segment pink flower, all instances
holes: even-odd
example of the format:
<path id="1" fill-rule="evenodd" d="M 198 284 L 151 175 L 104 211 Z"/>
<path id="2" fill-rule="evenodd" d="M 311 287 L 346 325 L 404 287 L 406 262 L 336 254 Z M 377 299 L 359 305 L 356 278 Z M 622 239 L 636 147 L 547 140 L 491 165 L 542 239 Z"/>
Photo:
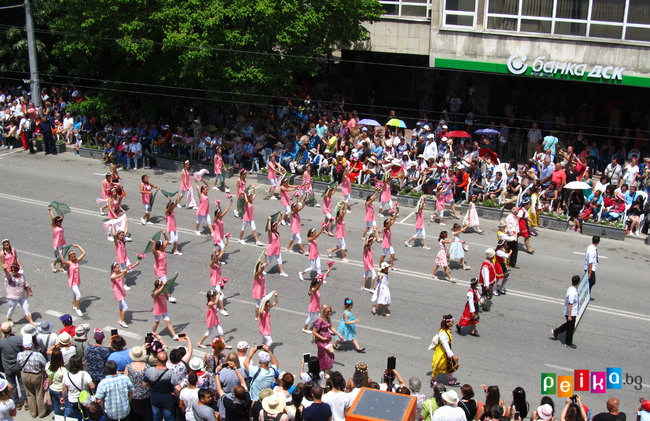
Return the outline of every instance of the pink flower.
<path id="1" fill-rule="evenodd" d="M 226 233 L 225 236 L 225 238 L 230 238 L 231 237 L 231 233 Z"/>
<path id="2" fill-rule="evenodd" d="M 229 282 L 229 278 L 227 277 L 223 277 L 222 280 L 223 283 L 225 283 Z"/>
<path id="3" fill-rule="evenodd" d="M 328 261 L 328 267 L 333 267 L 335 263 L 334 261 L 330 261 L 329 263 Z"/>
<path id="4" fill-rule="evenodd" d="M 134 265 L 127 265 L 127 270 L 132 270 L 133 266 Z"/>
<path id="5" fill-rule="evenodd" d="M 214 199 L 214 205 L 217 207 L 221 206 L 220 205 L 220 201 L 218 199 Z"/>
<path id="6" fill-rule="evenodd" d="M 136 254 L 137 260 L 143 260 L 146 256 L 147 255 L 142 253 L 138 253 Z"/>
<path id="7" fill-rule="evenodd" d="M 323 222 L 325 223 L 322 223 L 322 227 L 325 228 L 327 226 L 327 222 Z"/>
<path id="8" fill-rule="evenodd" d="M 232 198 L 232 194 L 230 193 L 226 193 L 225 196 L 227 198 Z"/>
<path id="9" fill-rule="evenodd" d="M 301 192 L 297 191 L 296 190 L 293 194 L 294 197 L 300 196 L 301 194 Z"/>

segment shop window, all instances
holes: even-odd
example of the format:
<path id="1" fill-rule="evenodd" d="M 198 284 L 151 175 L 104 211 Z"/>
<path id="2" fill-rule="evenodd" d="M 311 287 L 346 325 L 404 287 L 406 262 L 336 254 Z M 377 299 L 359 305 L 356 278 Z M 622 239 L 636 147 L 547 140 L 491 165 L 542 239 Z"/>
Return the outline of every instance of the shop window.
<path id="1" fill-rule="evenodd" d="M 526 16 L 543 17 L 552 17 L 553 9 L 553 2 L 545 0 L 522 0 L 522 15 Z M 549 29 L 548 33 L 550 33 L 550 25 L 548 25 Z M 527 31 L 530 32 L 538 32 L 536 31 Z M 523 20 L 522 22 L 522 29 L 523 27 Z"/>
<path id="2" fill-rule="evenodd" d="M 601 38 L 616 39 L 621 39 L 622 35 L 622 27 L 620 26 L 601 25 L 597 24 L 591 24 L 589 33 L 589 37 Z"/>
<path id="3" fill-rule="evenodd" d="M 523 32 L 539 33 L 550 34 L 551 32 L 551 28 L 552 22 L 550 21 L 524 19 L 523 19 L 522 18 L 521 23 L 520 31 Z"/>
<path id="4" fill-rule="evenodd" d="M 431 0 L 411 0 L 407 1 L 397 0 L 380 0 L 380 3 L 384 9 L 384 14 L 393 17 L 402 17 L 411 19 L 415 18 L 426 19 L 430 19 Z"/>
<path id="5" fill-rule="evenodd" d="M 627 23 L 650 24 L 650 2 L 647 0 L 630 0 L 628 8 L 628 14 Z M 630 28 L 627 29 L 630 31 Z"/>
<path id="6" fill-rule="evenodd" d="M 625 6 L 625 0 L 593 0 L 591 20 L 594 21 L 619 22 L 623 22 Z"/>
<path id="7" fill-rule="evenodd" d="M 556 17 L 557 18 L 586 20 L 588 15 L 589 7 L 589 0 L 557 0 Z"/>
<path id="8" fill-rule="evenodd" d="M 650 28 L 644 28 L 628 27 L 626 31 L 626 40 L 633 41 L 639 41 L 650 42 Z"/>

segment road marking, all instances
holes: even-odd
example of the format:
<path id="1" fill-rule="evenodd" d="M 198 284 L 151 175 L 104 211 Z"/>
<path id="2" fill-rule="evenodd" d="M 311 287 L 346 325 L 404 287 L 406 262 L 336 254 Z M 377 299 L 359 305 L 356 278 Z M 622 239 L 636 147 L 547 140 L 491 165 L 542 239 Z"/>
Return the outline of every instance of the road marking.
<path id="1" fill-rule="evenodd" d="M 363 325 L 357 323 L 356 325 L 358 328 L 370 330 L 386 334 L 409 338 L 417 340 L 423 339 L 420 337 L 392 331 Z M 277 306 L 273 307 L 280 311 L 288 313 L 302 316 L 306 316 L 308 314 L 303 312 L 287 309 Z M 231 298 L 225 298 L 229 301 L 237 302 L 242 304 L 251 305 L 255 306 L 255 302 L 237 299 Z"/>
<path id="2" fill-rule="evenodd" d="M 572 252 L 575 254 L 584 256 L 586 254 L 583 252 L 574 252 L 576 251 Z M 598 255 L 598 259 L 599 258 L 607 259 L 608 257 L 600 255 Z"/>
<path id="3" fill-rule="evenodd" d="M 574 369 L 572 369 L 565 367 L 548 364 L 545 364 L 545 366 L 551 368 L 568 372 L 574 372 Z M 641 384 L 641 386 L 646 388 L 650 388 L 650 385 L 645 384 Z"/>
<path id="4" fill-rule="evenodd" d="M 112 332 L 110 331 L 114 329 L 118 330 L 119 335 L 121 336 L 128 337 L 130 338 L 139 340 L 143 338 L 143 336 L 139 334 L 125 330 L 123 329 L 125 328 L 118 328 L 111 326 L 106 326 L 101 330 L 108 332 Z"/>
<path id="5" fill-rule="evenodd" d="M 107 174 L 105 173 L 92 173 L 95 175 L 104 176 Z"/>
<path id="6" fill-rule="evenodd" d="M 417 212 L 415 211 L 413 211 L 410 213 L 400 221 L 397 223 L 401 224 L 405 224 L 403 223 L 407 220 Z"/>
<path id="7" fill-rule="evenodd" d="M 23 150 L 19 148 L 18 149 L 8 152 L 4 153 L 0 155 L 0 159 L 2 159 L 4 156 L 9 155 L 15 153 L 22 152 Z"/>
<path id="8" fill-rule="evenodd" d="M 54 317 L 59 318 L 65 314 L 67 313 L 61 313 L 54 310 L 46 310 L 45 313 Z M 72 316 L 71 314 L 73 321 L 78 320 L 78 317 L 76 316 Z"/>
<path id="9" fill-rule="evenodd" d="M 20 253 L 44 259 L 51 261 L 55 261 L 53 256 L 49 257 L 38 254 L 33 253 L 24 251 L 25 250 L 20 250 Z M 88 269 L 104 273 L 109 273 L 109 271 L 104 269 L 97 268 L 83 264 L 79 266 L 82 268 L 87 269 Z"/>

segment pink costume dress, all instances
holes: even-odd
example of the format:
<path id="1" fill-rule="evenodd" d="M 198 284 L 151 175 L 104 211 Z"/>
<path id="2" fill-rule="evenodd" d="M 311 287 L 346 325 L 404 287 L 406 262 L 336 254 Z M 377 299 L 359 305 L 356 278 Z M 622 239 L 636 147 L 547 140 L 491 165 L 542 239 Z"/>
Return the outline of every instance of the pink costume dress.
<path id="1" fill-rule="evenodd" d="M 363 254 L 364 271 L 372 271 L 374 270 L 374 266 L 372 248 L 370 247 L 364 247 Z"/>
<path id="2" fill-rule="evenodd" d="M 213 242 L 215 245 L 220 243 L 221 241 L 224 237 L 224 224 L 222 220 L 220 219 L 214 219 L 213 222 Z"/>
<path id="3" fill-rule="evenodd" d="M 59 226 L 55 226 L 53 229 L 53 246 L 55 250 L 57 250 L 62 247 L 66 245 L 66 241 L 64 235 L 64 230 L 63 228 Z"/>
<path id="4" fill-rule="evenodd" d="M 220 322 L 218 316 L 218 310 L 217 305 L 212 305 L 214 306 L 210 307 L 206 305 L 207 310 L 206 317 L 206 326 L 207 328 L 216 327 L 220 325 Z"/>
<path id="5" fill-rule="evenodd" d="M 392 245 L 391 236 L 392 238 L 392 233 L 390 229 L 384 229 L 384 234 L 382 244 L 382 249 L 389 249 Z"/>
<path id="6" fill-rule="evenodd" d="M 349 177 L 344 177 L 341 184 L 341 191 L 344 196 L 347 196 L 351 194 L 351 183 Z"/>
<path id="7" fill-rule="evenodd" d="M 242 196 L 243 193 L 246 189 L 246 181 L 240 178 L 237 182 L 237 196 L 238 198 Z"/>
<path id="8" fill-rule="evenodd" d="M 321 303 L 321 294 L 319 289 L 318 291 L 317 291 L 310 296 L 310 302 L 308 307 L 308 311 L 311 312 L 318 312 L 320 311 Z"/>
<path id="9" fill-rule="evenodd" d="M 165 251 L 159 251 L 156 256 L 154 253 L 154 272 L 155 276 L 159 279 L 166 278 L 167 272 L 167 257 Z"/>
<path id="10" fill-rule="evenodd" d="M 382 203 L 390 203 L 391 201 L 391 188 L 390 183 L 386 182 L 382 185 L 380 200 Z"/>
<path id="11" fill-rule="evenodd" d="M 154 300 L 153 316 L 161 316 L 165 315 L 168 311 L 166 298 L 164 294 L 161 294 L 156 298 Z"/>
<path id="12" fill-rule="evenodd" d="M 416 213 L 416 219 L 415 226 L 416 230 L 419 229 L 424 229 L 424 216 L 423 211 L 421 211 Z"/>
<path id="13" fill-rule="evenodd" d="M 214 169 L 215 175 L 220 175 L 223 169 L 223 157 L 219 154 L 215 154 L 214 159 Z"/>
<path id="14" fill-rule="evenodd" d="M 221 265 L 219 262 L 210 266 L 210 282 L 212 287 L 217 291 L 225 285 L 222 280 Z"/>
<path id="15" fill-rule="evenodd" d="M 318 259 L 320 256 L 318 248 L 317 240 L 314 240 L 308 243 L 309 260 L 313 260 Z"/>
<path id="16" fill-rule="evenodd" d="M 375 212 L 374 208 L 373 203 L 371 203 L 367 205 L 366 206 L 365 221 L 366 223 L 375 221 Z"/>
<path id="17" fill-rule="evenodd" d="M 290 224 L 291 232 L 293 235 L 300 234 L 301 228 L 301 218 L 299 213 L 295 213 L 290 219 Z"/>
<path id="18" fill-rule="evenodd" d="M 438 193 L 436 196 L 436 209 L 439 211 L 443 211 L 445 208 L 445 200 L 444 189 L 443 191 Z"/>
<path id="19" fill-rule="evenodd" d="M 104 180 L 102 183 L 102 198 L 103 200 L 107 200 L 110 196 L 110 191 L 112 187 L 112 183 L 107 180 Z"/>
<path id="20" fill-rule="evenodd" d="M 165 215 L 166 225 L 167 232 L 169 233 L 177 231 L 176 221 L 174 212 L 173 211 L 168 214 Z"/>
<path id="21" fill-rule="evenodd" d="M 264 336 L 270 336 L 271 334 L 270 316 L 270 312 L 268 311 L 260 311 L 260 312 L 258 320 L 258 325 L 260 334 Z"/>
<path id="22" fill-rule="evenodd" d="M 116 301 L 120 302 L 121 301 L 125 299 L 126 295 L 124 287 L 122 280 L 123 280 L 123 277 L 117 277 L 119 278 L 111 279 L 111 287 L 115 297 Z"/>
<path id="23" fill-rule="evenodd" d="M 470 201 L 467 213 L 463 221 L 463 225 L 467 225 L 470 227 L 479 226 L 479 219 L 475 203 L 471 202 Z"/>
<path id="24" fill-rule="evenodd" d="M 143 205 L 147 205 L 150 203 L 151 195 L 152 194 L 141 194 L 141 201 Z M 151 192 L 152 188 L 150 184 L 147 184 L 141 183 L 141 191 Z"/>
<path id="25" fill-rule="evenodd" d="M 290 195 L 288 190 L 281 190 L 280 195 L 281 199 L 281 203 L 284 208 L 290 207 L 291 203 Z"/>
<path id="26" fill-rule="evenodd" d="M 268 235 L 269 242 L 267 248 L 267 254 L 269 257 L 274 256 L 279 256 L 281 252 L 280 239 L 280 234 L 276 232 L 270 231 L 269 230 Z"/>
<path id="27" fill-rule="evenodd" d="M 436 256 L 436 265 L 442 268 L 448 267 L 447 254 L 447 249 L 445 245 L 445 243 L 444 245 L 441 239 L 439 242 L 439 250 Z"/>
<path id="28" fill-rule="evenodd" d="M 249 202 L 246 202 L 244 206 L 244 213 L 243 220 L 245 221 L 249 221 L 249 222 L 254 220 L 254 213 L 253 204 Z"/>
<path id="29" fill-rule="evenodd" d="M 262 272 L 259 276 L 255 276 L 254 281 L 252 293 L 252 297 L 257 301 L 261 300 L 267 293 L 266 290 L 265 277 Z"/>
<path id="30" fill-rule="evenodd" d="M 346 226 L 345 221 L 344 219 L 339 222 L 336 223 L 336 228 L 335 237 L 338 239 L 345 239 L 346 235 Z"/>
<path id="31" fill-rule="evenodd" d="M 115 248 L 116 258 L 117 262 L 121 265 L 126 264 L 128 261 L 128 256 L 126 251 L 125 242 L 123 241 L 117 240 L 115 244 Z"/>
<path id="32" fill-rule="evenodd" d="M 332 216 L 332 197 L 330 196 L 326 196 L 323 201 L 322 209 L 325 216 L 331 218 Z"/>
<path id="33" fill-rule="evenodd" d="M 327 352 L 326 348 L 330 343 L 332 336 L 330 330 L 331 324 L 327 322 L 321 318 L 318 318 L 314 325 L 314 330 L 315 328 L 318 334 L 326 339 L 325 341 L 317 340 L 316 343 L 318 351 L 317 355 L 319 362 L 321 370 L 328 370 L 332 368 L 334 363 L 334 353 Z"/>
<path id="34" fill-rule="evenodd" d="M 68 265 L 68 279 L 69 287 L 71 288 L 74 286 L 79 286 L 80 284 L 79 265 L 80 264 L 71 262 Z"/>
<path id="35" fill-rule="evenodd" d="M 15 249 L 14 251 L 13 246 L 7 254 L 7 252 L 3 250 L 4 261 L 7 266 L 8 264 L 8 268 L 12 268 L 10 267 L 15 263 L 17 263 Z"/>
<path id="36" fill-rule="evenodd" d="M 268 180 L 272 180 L 275 181 L 276 177 L 276 164 L 269 161 L 267 165 L 268 173 Z"/>
<path id="37" fill-rule="evenodd" d="M 199 216 L 209 216 L 209 199 L 208 195 L 200 194 L 199 200 L 200 198 L 200 200 L 197 212 L 198 217 Z"/>
<path id="38" fill-rule="evenodd" d="M 187 192 L 187 198 L 186 207 L 192 207 L 196 206 L 196 204 L 192 188 L 191 180 L 191 176 L 189 172 L 184 169 L 182 171 L 181 192 Z"/>

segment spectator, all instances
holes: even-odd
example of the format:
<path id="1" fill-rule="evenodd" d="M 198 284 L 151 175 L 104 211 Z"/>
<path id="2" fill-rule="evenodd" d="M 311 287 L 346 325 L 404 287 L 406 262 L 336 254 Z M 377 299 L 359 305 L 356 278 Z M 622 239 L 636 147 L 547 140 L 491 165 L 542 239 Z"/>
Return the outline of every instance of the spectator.
<path id="1" fill-rule="evenodd" d="M 82 391 L 87 390 L 91 391 L 96 388 L 89 374 L 83 370 L 83 360 L 77 355 L 71 355 L 69 367 L 69 372 L 63 378 L 62 396 L 59 403 L 63 406 L 67 400 L 69 406 L 66 408 L 65 417 L 73 417 L 79 420 L 83 419 L 78 404 L 78 399 Z"/>
<path id="2" fill-rule="evenodd" d="M 446 388 L 443 384 L 439 383 L 434 386 L 433 391 L 433 396 L 425 401 L 423 404 L 423 408 L 421 411 L 419 419 L 425 421 L 430 421 L 433 415 L 438 408 L 444 406 L 444 402 L 442 399 L 442 394 L 446 392 Z"/>
<path id="3" fill-rule="evenodd" d="M 267 397 L 262 400 L 262 411 L 259 412 L 257 419 L 259 421 L 288 421 L 288 415 L 283 412 L 286 406 L 286 402 L 284 398 L 276 394 L 271 394 L 273 395 Z M 253 415 L 253 421 L 256 421 L 255 413 Z"/>
<path id="4" fill-rule="evenodd" d="M 133 361 L 130 356 L 128 349 L 125 349 L 126 345 L 126 342 L 121 335 L 116 335 L 111 338 L 110 347 L 112 351 L 107 360 L 115 361 L 118 367 L 117 370 L 120 373 L 124 373 L 127 364 L 132 363 Z"/>
<path id="5" fill-rule="evenodd" d="M 12 324 L 9 322 L 5 322 L 0 325 L 0 328 L 4 334 L 4 338 L 0 339 L 0 349 L 2 365 L 6 379 L 10 384 L 12 391 L 12 398 L 16 408 L 19 410 L 23 407 L 19 400 L 18 386 L 25 402 L 27 401 L 25 389 L 22 382 L 21 375 L 21 366 L 17 361 L 17 354 L 22 351 L 22 339 L 12 333 Z"/>
<path id="6" fill-rule="evenodd" d="M 134 387 L 128 377 L 117 372 L 117 363 L 114 361 L 107 361 L 105 365 L 105 369 L 107 376 L 98 384 L 95 396 L 97 402 L 103 407 L 107 417 L 113 420 L 124 420 L 130 415 L 130 402 L 133 396 Z"/>
<path id="7" fill-rule="evenodd" d="M 90 324 L 80 324 L 75 330 L 75 334 L 73 338 L 73 343 L 76 350 L 76 354 L 80 356 L 83 360 L 85 357 L 85 352 L 88 347 L 87 342 L 87 334 L 90 329 Z"/>
<path id="8" fill-rule="evenodd" d="M 43 385 L 45 369 L 47 362 L 41 353 L 34 350 L 34 339 L 32 335 L 24 335 L 22 339 L 23 351 L 17 354 L 17 363 L 21 368 L 21 378 L 27 393 L 26 401 L 30 401 L 29 409 L 30 415 L 34 418 L 39 417 L 44 419 L 48 412 L 44 402 L 44 394 Z"/>
<path id="9" fill-rule="evenodd" d="M 63 327 L 59 332 L 59 334 L 64 333 L 68 333 L 72 338 L 75 334 L 76 328 L 77 327 L 73 325 L 73 321 L 72 317 L 68 314 L 65 314 L 61 316 L 60 315 L 59 319 L 63 325 Z"/>
<path id="10" fill-rule="evenodd" d="M 461 387 L 462 400 L 459 400 L 458 406 L 465 412 L 466 417 L 468 421 L 473 420 L 478 412 L 479 406 L 478 402 L 474 399 L 474 392 L 472 386 L 468 384 L 464 384 Z"/>
<path id="11" fill-rule="evenodd" d="M 354 402 L 356 398 L 361 391 L 361 388 L 365 386 L 367 380 L 365 375 L 361 372 L 357 370 L 353 375 L 352 380 L 351 378 L 353 387 L 349 393 L 349 401 Z"/>
<path id="12" fill-rule="evenodd" d="M 166 365 L 168 358 L 165 351 L 159 351 L 156 355 L 157 365 L 146 370 L 143 380 L 143 385 L 150 388 L 150 397 L 154 421 L 164 420 L 173 421 L 174 417 L 174 409 L 176 400 L 173 394 L 175 385 L 179 382 L 177 376 L 173 371 L 168 369 Z M 208 390 L 204 391 L 210 396 Z"/>
<path id="13" fill-rule="evenodd" d="M 468 421 L 463 410 L 457 406 L 459 401 L 457 393 L 453 390 L 449 390 L 442 394 L 442 398 L 445 404 L 445 405 L 439 408 L 434 414 L 432 420 L 435 421 Z"/>
<path id="14" fill-rule="evenodd" d="M 212 397 L 209 391 L 205 389 L 200 389 L 198 393 L 198 401 L 194 403 L 192 408 L 195 419 L 201 421 L 215 421 L 218 414 L 219 413 L 215 411 L 209 406 L 212 401 Z M 173 416 L 169 419 L 173 421 Z"/>
<path id="15" fill-rule="evenodd" d="M 411 377 L 408 382 L 408 387 L 411 393 L 409 395 L 417 397 L 416 408 L 416 412 L 417 414 L 421 413 L 423 407 L 424 401 L 427 399 L 425 394 L 420 393 L 421 387 L 421 383 L 419 379 L 415 377 Z M 351 404 L 355 400 L 350 400 Z"/>
<path id="16" fill-rule="evenodd" d="M 313 401 L 303 412 L 303 421 L 332 421 L 332 412 L 330 406 L 327 404 L 322 402 L 323 388 L 318 385 L 314 385 L 311 389 L 311 394 Z"/>
<path id="17" fill-rule="evenodd" d="M 61 406 L 60 401 L 62 396 L 63 384 L 63 377 L 67 375 L 68 371 L 64 365 L 62 354 L 59 348 L 54 348 L 51 356 L 51 360 L 46 367 L 46 373 L 50 381 L 49 391 L 53 406 L 54 414 L 63 416 L 69 406 L 68 402 L 66 400 L 63 406 Z"/>
<path id="18" fill-rule="evenodd" d="M 249 389 L 251 395 L 251 399 L 256 402 L 259 398 L 259 394 L 262 389 L 270 388 L 278 373 L 278 362 L 268 346 L 263 344 L 263 350 L 259 355 L 259 367 L 251 364 L 251 360 L 258 348 L 251 348 L 244 362 L 244 367 L 248 372 L 251 379 Z"/>
<path id="19" fill-rule="evenodd" d="M 102 345 L 105 336 L 102 330 L 98 329 L 94 329 L 94 337 L 95 343 L 92 345 L 87 347 L 85 353 L 85 361 L 87 369 L 95 384 L 99 384 L 102 379 L 106 376 L 105 365 L 111 353 L 111 349 Z"/>
<path id="20" fill-rule="evenodd" d="M 195 419 L 193 412 L 192 407 L 194 403 L 198 402 L 198 394 L 199 390 L 196 385 L 198 378 L 196 372 L 190 372 L 187 377 L 187 386 L 180 391 L 179 398 L 179 408 L 185 413 L 185 417 L 186 421 L 194 421 Z"/>
<path id="21" fill-rule="evenodd" d="M 57 339 L 57 335 L 51 331 L 53 327 L 52 323 L 46 320 L 43 320 L 37 324 L 37 334 L 36 336 L 37 346 L 42 352 L 46 352 L 49 348 L 55 344 Z M 50 360 L 49 358 L 46 354 L 46 359 Z"/>
<path id="22" fill-rule="evenodd" d="M 607 412 L 603 412 L 598 414 L 593 417 L 593 421 L 626 421 L 626 414 L 619 411 L 619 400 L 615 398 L 610 398 L 606 404 Z"/>
<path id="23" fill-rule="evenodd" d="M 3 378 L 0 378 L 0 419 L 7 420 L 13 420 L 12 416 L 13 417 L 17 415 L 17 408 L 15 403 L 11 398 L 11 396 L 13 389 L 9 382 Z"/>
<path id="24" fill-rule="evenodd" d="M 134 361 L 126 366 L 125 374 L 129 377 L 134 387 L 134 391 L 132 399 L 130 403 L 131 407 L 131 417 L 133 421 L 137 419 L 145 421 L 151 421 L 153 418 L 150 397 L 149 387 L 144 385 L 143 380 L 145 371 L 151 367 L 146 361 L 147 357 L 145 349 L 139 345 L 130 349 L 129 357 Z"/>
<path id="25" fill-rule="evenodd" d="M 137 136 L 133 136 L 131 139 L 131 143 L 127 146 L 128 150 L 126 156 L 126 165 L 122 168 L 127 171 L 131 165 L 131 160 L 133 160 L 134 170 L 137 170 L 138 161 L 142 156 L 142 146 Z"/>

